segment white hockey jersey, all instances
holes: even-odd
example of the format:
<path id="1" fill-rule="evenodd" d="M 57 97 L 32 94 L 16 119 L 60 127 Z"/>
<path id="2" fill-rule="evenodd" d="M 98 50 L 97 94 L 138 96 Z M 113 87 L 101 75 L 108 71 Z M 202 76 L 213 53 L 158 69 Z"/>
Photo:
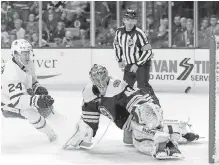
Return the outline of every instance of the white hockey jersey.
<path id="1" fill-rule="evenodd" d="M 4 67 L 2 71 L 2 75 L 1 84 L 2 91 L 1 93 L 2 99 L 1 101 L 3 105 L 10 105 L 14 108 L 17 104 L 18 105 L 20 97 L 26 95 L 28 95 L 27 90 L 27 89 L 32 88 L 33 83 L 34 83 L 37 81 L 33 64 L 30 60 L 30 62 L 26 68 L 24 66 L 22 69 L 17 65 L 16 61 L 12 58 L 6 62 Z M 22 105 L 21 107 L 18 108 L 22 108 Z"/>

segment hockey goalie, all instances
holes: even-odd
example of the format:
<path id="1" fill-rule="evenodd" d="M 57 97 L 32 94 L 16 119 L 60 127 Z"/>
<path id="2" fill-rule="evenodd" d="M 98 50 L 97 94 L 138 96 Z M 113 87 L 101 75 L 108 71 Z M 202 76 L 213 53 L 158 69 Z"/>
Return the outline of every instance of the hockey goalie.
<path id="1" fill-rule="evenodd" d="M 1 87 L 2 89 L 1 94 L 2 98 L 1 103 L 1 108 L 3 116 L 7 118 L 17 118 L 24 119 L 28 120 L 30 124 L 31 124 L 38 130 L 46 135 L 51 142 L 56 141 L 56 135 L 52 128 L 46 123 L 46 119 L 52 112 L 52 108 L 54 100 L 48 93 L 47 89 L 41 86 L 36 77 L 33 63 L 31 60 L 31 55 L 33 55 L 33 50 L 31 44 L 27 41 L 23 39 L 19 39 L 12 42 L 11 48 L 12 58 L 5 63 L 4 67 L 2 67 L 2 74 Z"/>
<path id="2" fill-rule="evenodd" d="M 102 114 L 106 116 L 114 122 L 118 128 L 131 132 L 134 147 L 141 152 L 151 156 L 156 159 L 170 159 L 181 158 L 183 157 L 179 149 L 176 141 L 170 136 L 169 129 L 165 132 L 163 129 L 163 111 L 150 96 L 146 90 L 134 89 L 125 82 L 123 80 L 115 79 L 109 76 L 106 68 L 100 65 L 94 65 L 91 69 L 89 73 L 92 84 L 86 85 L 82 93 L 83 95 L 82 115 L 80 120 L 77 124 L 77 130 L 64 146 L 65 149 L 72 148 L 78 149 L 79 148 L 83 148 L 83 143 L 91 143 L 98 129 L 100 114 Z"/>

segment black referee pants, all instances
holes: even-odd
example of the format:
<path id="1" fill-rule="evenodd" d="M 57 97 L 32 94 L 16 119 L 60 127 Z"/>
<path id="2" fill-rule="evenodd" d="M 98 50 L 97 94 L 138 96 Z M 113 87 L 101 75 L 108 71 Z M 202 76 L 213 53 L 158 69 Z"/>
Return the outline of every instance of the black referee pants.
<path id="1" fill-rule="evenodd" d="M 151 95 L 151 96 L 153 99 L 155 104 L 158 104 L 160 106 L 159 100 L 158 99 L 155 94 L 153 89 L 149 83 L 150 75 L 150 64 L 146 63 L 145 65 L 141 66 L 139 66 L 136 72 L 137 73 L 130 72 L 130 68 L 132 67 L 132 64 L 127 64 L 125 67 L 123 79 L 125 81 L 131 86 L 132 86 L 132 88 L 137 80 L 137 87 L 143 91 L 147 94 Z"/>

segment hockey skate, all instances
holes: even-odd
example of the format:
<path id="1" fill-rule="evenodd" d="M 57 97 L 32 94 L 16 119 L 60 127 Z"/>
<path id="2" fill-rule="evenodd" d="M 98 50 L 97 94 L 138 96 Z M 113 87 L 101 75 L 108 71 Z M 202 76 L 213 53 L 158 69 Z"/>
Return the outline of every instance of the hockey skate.
<path id="1" fill-rule="evenodd" d="M 53 142 L 57 140 L 57 136 L 54 131 L 51 132 L 46 134 L 50 142 Z"/>
<path id="2" fill-rule="evenodd" d="M 57 136 L 53 129 L 48 125 L 46 123 L 45 128 L 44 126 L 41 130 L 40 128 L 39 131 L 45 134 L 48 138 L 50 142 L 53 142 L 57 140 Z"/>
<path id="3" fill-rule="evenodd" d="M 180 159 L 185 157 L 183 156 L 178 148 L 177 144 L 175 142 L 169 141 L 168 143 L 164 142 L 165 143 L 160 143 L 157 145 L 156 152 L 151 156 L 155 159 L 161 160 L 170 159 Z"/>

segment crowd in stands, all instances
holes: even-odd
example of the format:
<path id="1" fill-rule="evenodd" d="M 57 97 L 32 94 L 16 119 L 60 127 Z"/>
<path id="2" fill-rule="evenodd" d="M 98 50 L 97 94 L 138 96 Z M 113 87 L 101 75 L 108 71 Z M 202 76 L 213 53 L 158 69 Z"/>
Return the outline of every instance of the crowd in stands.
<path id="1" fill-rule="evenodd" d="M 39 2 L 29 1 L 1 1 L 1 48 L 9 48 L 13 40 L 23 38 L 31 42 L 34 47 L 39 47 L 39 39 L 42 38 L 41 47 L 55 47 L 59 48 L 70 47 L 90 47 L 90 26 L 91 22 L 90 17 L 90 2 L 86 1 L 42 1 L 42 16 L 39 15 Z M 158 9 L 156 10 L 163 13 L 153 13 L 148 9 L 149 12 L 146 17 L 146 34 L 153 48 L 165 48 L 169 47 L 169 32 L 172 32 L 172 41 L 171 46 L 175 48 L 182 47 L 186 47 L 190 48 L 194 47 L 194 19 L 173 13 L 172 27 L 169 31 L 169 22 L 167 2 L 156 2 Z M 95 23 L 96 27 L 95 36 L 96 47 L 107 47 L 111 48 L 114 38 L 117 26 L 116 7 L 116 1 L 95 1 Z M 208 46 L 210 37 L 212 33 L 219 35 L 219 15 L 212 15 L 209 17 L 204 17 L 199 23 L 200 25 L 198 35 L 198 46 L 201 48 L 207 48 Z M 137 2 L 127 2 L 123 1 L 121 5 L 121 12 L 130 7 L 138 10 Z M 39 27 L 43 28 L 42 29 L 42 36 L 39 38 Z M 138 12 L 139 20 L 141 20 L 141 12 Z M 141 27 L 141 22 L 137 25 Z M 155 3 L 153 2 L 148 2 L 150 7 L 150 3 Z M 40 17 L 43 19 L 39 21 Z"/>
<path id="2" fill-rule="evenodd" d="M 189 9 L 185 7 L 185 9 L 179 8 L 173 9 L 172 18 L 173 16 L 172 22 L 172 26 L 170 30 L 169 29 L 169 23 L 168 12 L 167 10 L 162 13 L 160 17 L 156 17 L 152 14 L 148 14 L 146 20 L 146 33 L 154 49 L 155 48 L 165 48 L 169 47 L 169 32 L 171 32 L 172 39 L 171 40 L 171 47 L 176 48 L 192 48 L 195 46 L 194 43 L 194 27 L 193 10 L 193 6 L 190 6 L 190 11 Z M 213 14 L 208 17 L 200 18 L 203 20 L 199 21 L 198 34 L 198 47 L 201 48 L 208 48 L 210 43 L 209 41 L 212 34 L 219 35 L 219 11 L 216 16 Z M 165 8 L 169 5 L 167 3 L 163 2 L 163 4 L 157 2 L 159 11 L 160 9 L 159 5 L 163 5 L 163 8 Z M 181 14 L 177 14 L 177 12 L 185 14 L 184 15 L 183 17 Z M 177 4 L 183 6 L 183 2 L 180 3 L 182 4 Z M 219 9 L 219 2 L 218 4 L 217 3 Z M 187 14 L 187 18 L 185 15 Z"/>

